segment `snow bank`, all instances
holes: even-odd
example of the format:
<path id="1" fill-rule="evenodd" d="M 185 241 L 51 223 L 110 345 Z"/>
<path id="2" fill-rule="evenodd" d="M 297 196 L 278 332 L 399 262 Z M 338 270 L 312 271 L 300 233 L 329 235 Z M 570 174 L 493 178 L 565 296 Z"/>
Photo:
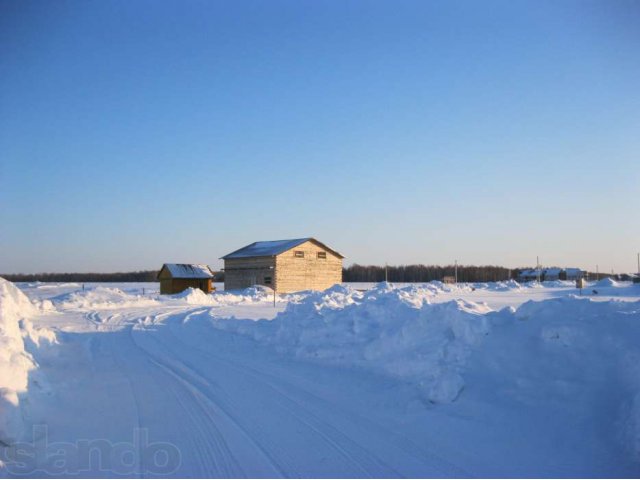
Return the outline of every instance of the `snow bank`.
<path id="1" fill-rule="evenodd" d="M 17 438 L 22 430 L 22 416 L 20 410 L 20 395 L 27 391 L 29 371 L 35 367 L 33 359 L 25 350 L 23 339 L 23 332 L 20 326 L 21 321 L 37 313 L 37 310 L 25 295 L 14 285 L 10 282 L 0 278 L 0 442 L 7 443 Z M 25 322 L 32 334 L 37 337 L 36 333 L 28 322 Z"/>
<path id="2" fill-rule="evenodd" d="M 191 305 L 216 306 L 230 306 L 242 304 L 252 304 L 269 302 L 273 302 L 273 290 L 267 287 L 257 286 L 258 285 L 241 290 L 237 290 L 214 292 L 209 294 L 199 289 L 188 288 L 182 292 L 177 294 L 158 297 L 159 301 L 170 304 L 177 302 Z M 302 293 L 287 295 L 280 295 L 276 296 L 276 302 L 293 302 L 297 301 L 301 298 L 308 296 L 311 292 L 300 292 Z"/>
<path id="3" fill-rule="evenodd" d="M 53 297 L 50 300 L 56 308 L 65 310 L 72 309 L 108 309 L 130 307 L 141 307 L 159 304 L 157 299 L 143 296 L 129 294 L 117 288 L 103 287 L 95 287 L 97 288 L 67 293 Z"/>
<path id="4" fill-rule="evenodd" d="M 423 391 L 427 399 L 436 403 L 447 403 L 455 400 L 465 385 L 460 372 L 473 346 L 488 333 L 488 324 L 484 315 L 491 310 L 484 305 L 460 301 L 432 305 L 429 300 L 442 286 L 427 284 L 396 288 L 391 284 L 383 283 L 364 293 L 338 285 L 325 292 L 310 295 L 298 303 L 289 304 L 284 312 L 271 321 L 255 322 L 253 326 L 243 322 L 224 320 L 215 321 L 217 327 L 251 335 L 260 341 L 274 345 L 280 352 L 316 361 L 338 365 L 365 369 L 413 382 Z"/>
<path id="5" fill-rule="evenodd" d="M 499 398 L 516 401 L 532 409 L 563 415 L 570 411 L 590 428 L 595 428 L 615 441 L 636 461 L 640 461 L 640 302 L 609 301 L 601 302 L 578 296 L 570 296 L 537 302 L 530 301 L 520 306 L 515 312 L 506 310 L 491 318 L 491 334 L 469 360 L 469 368 L 464 375 L 467 381 L 486 389 Z"/>
<path id="6" fill-rule="evenodd" d="M 428 401 L 439 404 L 451 403 L 466 396 L 462 393 L 470 388 L 476 401 L 499 405 L 505 402 L 513 404 L 510 411 L 526 411 L 541 417 L 570 415 L 583 428 L 601 430 L 605 442 L 617 442 L 633 461 L 640 461 L 640 302 L 598 301 L 573 295 L 541 301 L 529 301 L 519 307 L 493 311 L 486 305 L 459 300 L 442 303 L 429 302 L 442 286 L 427 284 L 398 288 L 386 283 L 364 292 L 341 286 L 309 295 L 298 303 L 291 304 L 272 321 L 213 320 L 215 327 L 248 335 L 284 354 L 316 362 L 375 372 L 414 384 Z M 520 286 L 505 282 L 504 288 L 516 288 Z"/>
<path id="7" fill-rule="evenodd" d="M 269 301 L 273 301 L 273 290 L 268 287 L 256 285 L 242 290 L 233 290 L 217 292 L 214 294 L 220 304 L 227 305 L 231 305 L 243 303 L 259 303 Z M 280 295 L 276 295 L 276 301 L 283 301 L 284 297 Z"/>
<path id="8" fill-rule="evenodd" d="M 627 286 L 610 278 L 605 278 L 603 279 L 598 281 L 593 284 L 594 287 L 615 287 L 617 288 L 625 286 Z"/>
<path id="9" fill-rule="evenodd" d="M 32 288 L 49 290 L 49 289 L 72 288 L 80 288 L 82 284 L 73 282 L 58 282 L 46 283 L 37 281 L 37 282 L 26 283 L 25 285 Z"/>
<path id="10" fill-rule="evenodd" d="M 185 290 L 177 294 L 172 295 L 170 298 L 179 300 L 187 304 L 194 305 L 218 305 L 219 303 L 214 297 L 213 295 L 205 293 L 205 292 L 199 289 L 193 288 L 188 288 Z"/>

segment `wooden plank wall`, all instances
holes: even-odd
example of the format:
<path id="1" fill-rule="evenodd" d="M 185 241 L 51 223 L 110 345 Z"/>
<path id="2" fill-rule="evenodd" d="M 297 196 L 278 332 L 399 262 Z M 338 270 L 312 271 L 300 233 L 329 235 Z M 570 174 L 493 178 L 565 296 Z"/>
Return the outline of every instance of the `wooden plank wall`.
<path id="1" fill-rule="evenodd" d="M 225 290 L 231 290 L 248 288 L 254 285 L 265 285 L 264 278 L 271 277 L 273 283 L 275 280 L 275 261 L 274 257 L 249 257 L 251 258 L 229 259 L 224 260 L 225 276 Z M 267 286 L 273 287 L 273 284 Z"/>
<path id="2" fill-rule="evenodd" d="M 199 288 L 206 293 L 210 293 L 212 290 L 212 279 L 186 279 L 160 278 L 160 294 L 172 294 L 179 293 L 188 288 Z"/>
<path id="3" fill-rule="evenodd" d="M 308 241 L 276 257 L 276 288 L 278 293 L 284 293 L 305 290 L 324 290 L 334 285 L 342 282 L 342 259 L 331 252 L 312 242 Z M 304 257 L 300 258 L 295 256 L 296 251 L 304 251 Z M 326 259 L 318 258 L 318 252 L 326 252 Z"/>

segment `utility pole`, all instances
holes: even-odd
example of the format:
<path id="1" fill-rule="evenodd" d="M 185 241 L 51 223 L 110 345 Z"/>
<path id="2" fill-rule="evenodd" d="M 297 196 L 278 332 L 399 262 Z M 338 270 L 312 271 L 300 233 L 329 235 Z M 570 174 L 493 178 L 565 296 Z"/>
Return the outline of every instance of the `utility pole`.
<path id="1" fill-rule="evenodd" d="M 457 258 L 455 261 L 455 282 L 457 285 L 458 281 L 458 271 Z"/>
<path id="2" fill-rule="evenodd" d="M 385 263 L 385 282 L 388 282 L 388 265 L 389 264 Z"/>
<path id="3" fill-rule="evenodd" d="M 540 283 L 541 277 L 541 270 L 540 265 L 539 258 L 537 255 L 536 265 L 537 279 L 538 283 Z"/>
<path id="4" fill-rule="evenodd" d="M 599 268 L 597 264 L 596 266 L 596 281 L 600 280 L 599 279 Z"/>

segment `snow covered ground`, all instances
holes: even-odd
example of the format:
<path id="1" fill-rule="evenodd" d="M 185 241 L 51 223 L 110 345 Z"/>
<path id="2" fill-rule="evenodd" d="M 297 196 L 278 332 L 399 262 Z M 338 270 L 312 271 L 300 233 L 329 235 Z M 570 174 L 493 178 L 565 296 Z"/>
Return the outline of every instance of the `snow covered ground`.
<path id="1" fill-rule="evenodd" d="M 579 293 L 570 282 L 523 286 L 513 282 L 449 286 L 436 282 L 410 285 L 360 284 L 337 286 L 324 293 L 305 292 L 276 297 L 261 288 L 211 294 L 191 290 L 175 296 L 159 296 L 157 284 L 79 284 L 27 283 L 13 284 L 0 280 L 0 458 L 0 476 L 301 477 L 636 477 L 640 475 L 640 286 L 603 280 Z"/>

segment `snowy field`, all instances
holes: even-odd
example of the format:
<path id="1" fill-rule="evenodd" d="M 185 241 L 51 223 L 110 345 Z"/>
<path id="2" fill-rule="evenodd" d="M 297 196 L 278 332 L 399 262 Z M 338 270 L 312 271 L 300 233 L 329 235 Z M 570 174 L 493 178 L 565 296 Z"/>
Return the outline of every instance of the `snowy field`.
<path id="1" fill-rule="evenodd" d="M 258 288 L 208 294 L 191 290 L 175 296 L 159 296 L 157 283 L 94 284 L 12 283 L 0 279 L 0 476 L 25 477 L 640 477 L 640 285 L 603 281 L 590 284 L 580 295 L 571 282 L 521 285 L 514 282 L 478 284 L 354 284 L 337 286 L 324 293 L 310 292 L 276 296 Z"/>

